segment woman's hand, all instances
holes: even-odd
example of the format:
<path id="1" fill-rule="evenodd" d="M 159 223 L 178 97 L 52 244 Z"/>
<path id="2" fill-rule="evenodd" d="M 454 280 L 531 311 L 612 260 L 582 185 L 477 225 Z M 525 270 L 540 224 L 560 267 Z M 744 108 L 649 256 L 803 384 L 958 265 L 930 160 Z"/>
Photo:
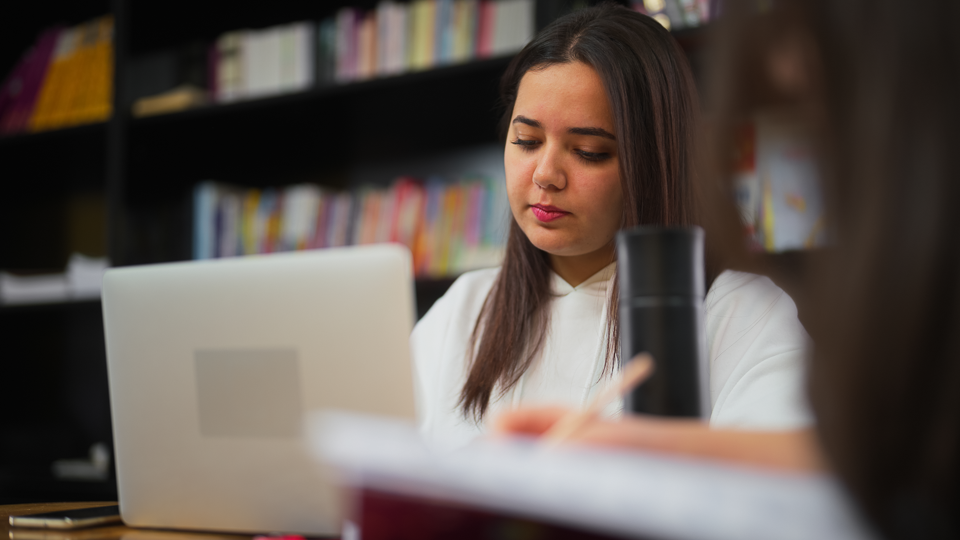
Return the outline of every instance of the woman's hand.
<path id="1" fill-rule="evenodd" d="M 728 461 L 775 469 L 813 472 L 825 469 L 814 431 L 810 429 L 787 431 L 744 431 L 725 429 L 711 429 L 706 423 L 696 420 L 667 419 L 648 416 L 626 416 L 619 420 L 593 420 L 577 432 L 573 440 L 579 443 L 662 452 L 700 458 Z M 524 408 L 502 414 L 494 420 L 493 429 L 495 433 L 539 436 L 572 411 L 558 407 Z"/>

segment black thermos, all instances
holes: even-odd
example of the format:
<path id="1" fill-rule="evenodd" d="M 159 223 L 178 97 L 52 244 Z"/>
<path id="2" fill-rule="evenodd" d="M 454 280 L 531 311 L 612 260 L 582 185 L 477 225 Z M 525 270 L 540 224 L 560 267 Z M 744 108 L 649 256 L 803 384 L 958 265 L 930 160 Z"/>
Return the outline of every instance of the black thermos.
<path id="1" fill-rule="evenodd" d="M 670 228 L 639 227 L 618 232 L 617 241 L 621 357 L 625 362 L 641 351 L 651 353 L 655 362 L 655 370 L 650 378 L 625 398 L 624 410 L 639 413 L 685 417 L 707 417 L 710 403 L 707 387 L 707 369 L 703 323 L 703 302 L 705 291 L 703 244 L 703 230 L 698 227 Z"/>

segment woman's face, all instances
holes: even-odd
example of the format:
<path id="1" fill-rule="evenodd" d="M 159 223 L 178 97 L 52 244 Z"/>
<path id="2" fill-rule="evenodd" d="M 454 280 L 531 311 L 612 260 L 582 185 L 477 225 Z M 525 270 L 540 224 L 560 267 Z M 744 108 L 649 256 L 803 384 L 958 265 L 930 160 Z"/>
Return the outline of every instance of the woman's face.
<path id="1" fill-rule="evenodd" d="M 576 62 L 528 71 L 520 82 L 504 153 L 507 191 L 513 216 L 533 245 L 549 253 L 555 262 L 557 257 L 596 258 L 605 264 L 612 261 L 613 239 L 621 224 L 622 204 L 616 137 L 611 110 L 603 85 L 594 69 L 582 63 Z"/>

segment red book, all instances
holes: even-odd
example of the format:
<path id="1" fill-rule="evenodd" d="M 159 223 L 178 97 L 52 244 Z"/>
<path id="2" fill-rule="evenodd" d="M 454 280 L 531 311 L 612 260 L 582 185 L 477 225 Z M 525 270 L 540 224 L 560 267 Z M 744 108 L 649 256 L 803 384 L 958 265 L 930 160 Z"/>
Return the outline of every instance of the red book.
<path id="1" fill-rule="evenodd" d="M 496 2 L 492 0 L 481 0 L 479 7 L 479 19 L 476 38 L 476 47 L 475 58 L 486 58 L 492 55 L 492 47 L 494 27 L 494 23 L 496 15 Z"/>
<path id="2" fill-rule="evenodd" d="M 328 247 L 328 238 L 330 227 L 330 222 L 333 211 L 333 204 L 335 200 L 334 194 L 329 192 L 323 192 L 317 214 L 317 219 L 315 231 L 312 244 L 310 246 L 312 249 Z"/>

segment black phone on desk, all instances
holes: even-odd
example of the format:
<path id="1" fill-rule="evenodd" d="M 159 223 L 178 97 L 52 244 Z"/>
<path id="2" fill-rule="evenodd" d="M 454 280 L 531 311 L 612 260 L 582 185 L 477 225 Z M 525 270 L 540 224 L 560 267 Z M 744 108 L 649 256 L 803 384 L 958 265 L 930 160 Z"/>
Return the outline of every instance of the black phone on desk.
<path id="1" fill-rule="evenodd" d="M 48 528 L 57 529 L 73 529 L 120 522 L 119 505 L 110 505 L 106 506 L 49 512 L 36 514 L 9 517 L 9 524 L 14 527 Z"/>

